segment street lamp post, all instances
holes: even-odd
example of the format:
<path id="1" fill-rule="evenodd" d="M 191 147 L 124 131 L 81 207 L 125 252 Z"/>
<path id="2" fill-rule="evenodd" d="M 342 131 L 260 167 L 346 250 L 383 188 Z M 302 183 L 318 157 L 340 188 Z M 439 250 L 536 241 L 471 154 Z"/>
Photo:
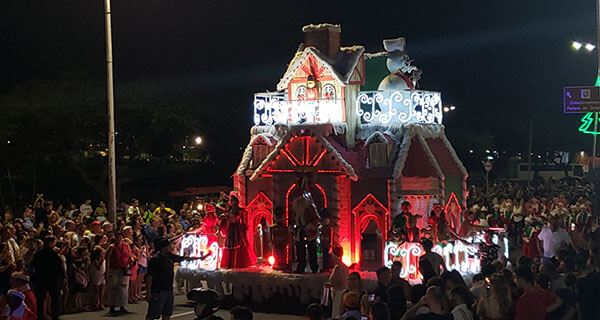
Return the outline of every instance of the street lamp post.
<path id="1" fill-rule="evenodd" d="M 106 54 L 107 89 L 108 126 L 108 194 L 108 205 L 109 215 L 112 219 L 113 223 L 116 223 L 116 208 L 117 204 L 116 189 L 116 174 L 115 151 L 115 132 L 114 109 L 113 67 L 112 44 L 111 13 L 110 0 L 104 0 L 105 14 Z"/>

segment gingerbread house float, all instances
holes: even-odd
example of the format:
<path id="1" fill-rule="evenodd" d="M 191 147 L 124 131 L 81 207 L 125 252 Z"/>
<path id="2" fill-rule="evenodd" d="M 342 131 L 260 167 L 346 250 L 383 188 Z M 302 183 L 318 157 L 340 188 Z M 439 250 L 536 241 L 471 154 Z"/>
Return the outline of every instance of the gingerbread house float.
<path id="1" fill-rule="evenodd" d="M 294 222 L 294 200 L 303 194 L 298 179 L 305 179 L 318 208 L 326 208 L 337 223 L 334 241 L 344 246 L 344 263 L 358 263 L 362 269 L 375 269 L 383 264 L 387 233 L 391 220 L 398 212 L 402 201 L 411 201 L 414 212 L 424 216 L 419 223 L 424 228 L 433 203 L 442 203 L 455 211 L 456 225 L 460 224 L 460 208 L 466 205 L 466 171 L 444 132 L 442 94 L 417 88 L 421 73 L 405 52 L 405 40 L 401 38 L 383 41 L 385 52 L 370 54 L 360 45 L 341 47 L 341 29 L 338 24 L 306 25 L 302 30 L 304 38 L 277 86 L 275 92 L 257 93 L 254 98 L 254 124 L 249 142 L 234 176 L 234 186 L 248 212 L 249 239 L 259 257 L 265 253 L 261 231 L 273 221 L 273 211 L 278 208 L 284 212 L 287 225 Z M 290 250 L 289 259 L 294 256 Z"/>

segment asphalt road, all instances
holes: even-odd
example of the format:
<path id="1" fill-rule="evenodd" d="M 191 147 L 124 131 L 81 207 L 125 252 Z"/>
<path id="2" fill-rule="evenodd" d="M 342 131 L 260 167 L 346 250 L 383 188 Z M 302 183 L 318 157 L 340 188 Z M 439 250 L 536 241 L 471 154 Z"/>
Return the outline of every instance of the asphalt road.
<path id="1" fill-rule="evenodd" d="M 81 313 L 65 315 L 61 316 L 60 319 L 67 320 L 96 320 L 101 319 L 105 320 L 109 319 L 138 320 L 145 319 L 148 304 L 142 301 L 132 305 L 127 305 L 128 314 L 112 317 L 108 315 L 108 307 L 103 311 Z M 171 318 L 177 320 L 189 320 L 196 319 L 192 308 L 183 305 L 187 304 L 187 300 L 184 295 L 179 295 L 175 297 L 175 304 L 174 313 Z M 261 320 L 300 320 L 305 318 L 303 317 L 289 315 L 271 314 L 254 313 L 254 319 Z M 229 310 L 220 310 L 217 314 L 226 320 L 230 319 Z"/>

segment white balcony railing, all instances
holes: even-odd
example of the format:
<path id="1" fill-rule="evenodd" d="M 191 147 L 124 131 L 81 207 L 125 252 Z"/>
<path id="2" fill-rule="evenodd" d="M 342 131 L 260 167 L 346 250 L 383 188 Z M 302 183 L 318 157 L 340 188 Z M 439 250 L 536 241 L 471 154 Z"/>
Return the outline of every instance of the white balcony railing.
<path id="1" fill-rule="evenodd" d="M 344 110 L 343 101 L 339 99 L 303 100 L 288 100 L 285 93 L 257 93 L 254 98 L 254 121 L 255 125 L 268 125 L 294 123 L 317 123 L 340 122 L 344 121 Z"/>
<path id="2" fill-rule="evenodd" d="M 412 123 L 441 124 L 443 116 L 441 94 L 437 92 L 418 90 L 404 90 L 400 91 L 364 91 L 360 92 L 356 99 L 357 109 L 357 114 L 363 123 L 376 123 L 380 124 L 399 123 Z"/>

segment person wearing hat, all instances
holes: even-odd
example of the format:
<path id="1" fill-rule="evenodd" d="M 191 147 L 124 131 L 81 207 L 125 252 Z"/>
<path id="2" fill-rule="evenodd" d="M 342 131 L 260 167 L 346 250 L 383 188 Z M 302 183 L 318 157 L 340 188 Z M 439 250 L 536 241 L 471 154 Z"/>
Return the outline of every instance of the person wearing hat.
<path id="1" fill-rule="evenodd" d="M 197 317 L 195 320 L 223 320 L 223 318 L 213 315 L 219 310 L 220 302 L 220 296 L 218 292 L 214 290 L 210 289 L 202 288 L 196 288 L 187 293 L 187 299 L 194 302 L 194 312 Z"/>
<path id="2" fill-rule="evenodd" d="M 99 221 L 95 220 L 91 223 L 90 229 L 91 233 L 91 237 L 95 236 L 96 235 L 102 234 L 102 225 Z"/>
<path id="3" fill-rule="evenodd" d="M 8 305 L 5 307 L 0 316 L 0 320 L 36 320 L 36 317 L 30 308 L 24 303 L 25 295 L 17 289 L 13 289 L 8 291 L 7 295 L 7 299 Z"/>
<path id="4" fill-rule="evenodd" d="M 360 296 L 355 292 L 351 291 L 346 293 L 345 293 L 342 299 L 343 300 L 344 314 L 337 318 L 339 320 L 343 320 L 353 318 L 357 319 L 361 319 L 362 316 L 360 310 Z"/>
<path id="5" fill-rule="evenodd" d="M 29 285 L 30 277 L 26 274 L 22 272 L 14 272 L 11 276 L 10 283 L 11 289 L 15 289 L 19 291 L 24 294 L 24 301 L 27 306 L 33 313 L 37 318 L 37 303 L 35 295 L 33 291 L 31 290 Z"/>
<path id="6" fill-rule="evenodd" d="M 148 291 L 145 299 L 149 302 L 146 320 L 151 320 L 161 318 L 164 320 L 169 320 L 173 312 L 174 295 L 173 293 L 174 271 L 174 263 L 181 262 L 185 260 L 201 260 L 206 258 L 210 252 L 200 257 L 186 257 L 173 254 L 173 248 L 169 239 L 165 237 L 156 238 L 154 245 L 156 254 L 149 260 L 146 278 L 146 287 Z"/>

